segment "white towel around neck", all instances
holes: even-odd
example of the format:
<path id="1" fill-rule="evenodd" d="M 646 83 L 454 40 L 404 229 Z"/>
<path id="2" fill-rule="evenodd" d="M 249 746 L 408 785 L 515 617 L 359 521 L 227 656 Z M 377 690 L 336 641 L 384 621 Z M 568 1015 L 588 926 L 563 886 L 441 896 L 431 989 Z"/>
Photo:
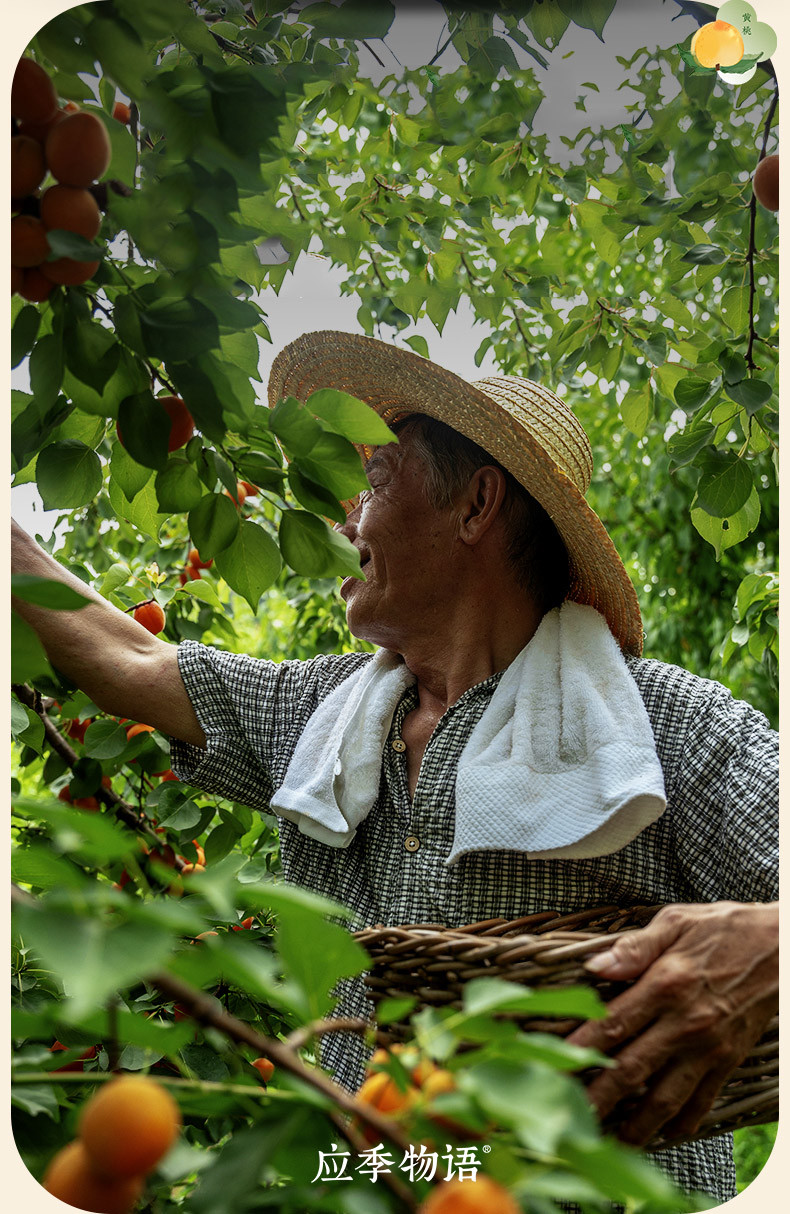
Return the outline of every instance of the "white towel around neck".
<path id="1" fill-rule="evenodd" d="M 534 858 L 584 858 L 609 854 L 621 849 L 664 812 L 666 801 L 663 778 L 650 723 L 637 687 L 604 619 L 594 608 L 568 602 L 546 614 L 530 641 L 507 668 L 461 754 L 456 779 L 456 821 L 454 841 L 446 863 L 453 864 L 465 853 L 483 850 L 518 850 Z M 272 810 L 297 824 L 302 832 L 330 846 L 347 847 L 378 797 L 382 756 L 397 703 L 414 678 L 398 655 L 382 650 L 323 700 L 303 730 L 282 785 L 272 797 Z"/>

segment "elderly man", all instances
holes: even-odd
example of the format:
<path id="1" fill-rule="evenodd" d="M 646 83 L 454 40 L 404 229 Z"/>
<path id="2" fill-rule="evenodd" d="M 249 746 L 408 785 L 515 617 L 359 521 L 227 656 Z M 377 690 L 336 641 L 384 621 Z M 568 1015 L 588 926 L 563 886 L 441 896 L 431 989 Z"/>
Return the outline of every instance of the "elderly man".
<path id="1" fill-rule="evenodd" d="M 617 1053 L 618 1066 L 593 1081 L 588 1093 L 603 1116 L 634 1092 L 640 1100 L 623 1137 L 640 1145 L 661 1127 L 669 1136 L 693 1132 L 724 1079 L 763 1031 L 777 1007 L 776 740 L 763 716 L 715 683 L 641 656 L 642 628 L 635 592 L 606 531 L 583 497 L 593 471 L 589 442 L 568 406 L 549 390 L 514 376 L 471 384 L 418 356 L 367 338 L 331 332 L 306 335 L 282 351 L 272 368 L 269 403 L 332 386 L 364 399 L 396 430 L 399 442 L 363 452 L 370 483 L 340 529 L 359 550 L 365 581 L 347 578 L 340 587 L 352 633 L 380 647 L 378 651 L 275 664 L 184 642 L 176 652 L 100 599 L 74 615 L 21 605 L 57 665 L 109 712 L 144 720 L 171 735 L 174 770 L 200 787 L 279 814 L 284 876 L 344 902 L 355 911 L 356 924 L 439 921 L 452 926 L 494 916 L 514 917 L 549 908 L 567 912 L 603 904 L 670 903 L 645 930 L 628 934 L 590 966 L 606 977 L 637 980 L 612 1003 L 608 1020 L 577 1029 L 575 1041 Z M 730 1141 L 721 1137 L 662 1151 L 656 1160 L 684 1186 L 724 1200 L 735 1194 Z M 363 1059 L 359 1041 L 331 1034 L 323 1060 L 350 1089 L 360 1083 Z M 65 572 L 17 530 L 17 570 L 67 580 Z M 345 991 L 344 1012 L 366 1007 L 359 981 Z"/>

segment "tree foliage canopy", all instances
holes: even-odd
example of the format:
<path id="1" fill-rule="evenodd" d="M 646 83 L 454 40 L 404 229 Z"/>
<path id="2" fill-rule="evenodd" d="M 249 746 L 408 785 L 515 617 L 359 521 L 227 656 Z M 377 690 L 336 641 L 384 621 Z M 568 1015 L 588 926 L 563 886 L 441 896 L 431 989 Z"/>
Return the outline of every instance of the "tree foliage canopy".
<path id="1" fill-rule="evenodd" d="M 49 238 L 53 255 L 100 261 L 84 285 L 56 288 L 43 305 L 12 298 L 12 454 L 14 485 L 35 482 L 45 506 L 63 512 L 64 527 L 45 546 L 124 611 L 153 598 L 166 610 L 168 639 L 196 638 L 269 656 L 305 657 L 351 647 L 333 580 L 359 569 L 356 551 L 330 527 L 366 480 L 353 444 L 388 438 L 348 396 L 266 408 L 258 361 L 269 334 L 264 306 L 310 248 L 339 268 L 363 330 L 430 355 L 424 320 L 440 331 L 465 299 L 481 333 L 475 360 L 542 381 L 569 398 L 593 441 L 597 472 L 590 495 L 638 587 L 650 654 L 720 678 L 775 717 L 777 637 L 777 220 L 752 199 L 751 178 L 761 153 L 775 151 L 776 83 L 769 64 L 739 86 L 697 67 L 675 46 L 618 57 L 629 98 L 612 130 L 582 124 L 559 161 L 534 128 L 549 56 L 575 24 L 607 41 L 615 0 L 445 4 L 445 35 L 420 66 L 388 73 L 381 60 L 397 9 L 387 0 L 292 5 L 286 0 L 103 0 L 67 10 L 39 31 L 27 52 L 50 73 L 59 97 L 101 115 L 112 142 L 112 163 L 96 188 L 105 216 L 93 242 L 60 231 Z M 51 668 L 30 628 L 14 620 L 12 725 L 17 742 L 14 874 L 21 896 L 14 961 L 17 1141 L 34 1174 L 71 1132 L 81 1076 L 53 1075 L 52 1036 L 76 1050 L 103 1041 L 89 1079 L 117 1063 L 169 1077 L 190 1125 L 184 1142 L 153 1182 L 161 1210 L 259 1209 L 274 1203 L 269 1180 L 279 1209 L 373 1210 L 370 1184 L 308 1185 L 318 1154 L 339 1132 L 331 1100 L 286 1075 L 266 1097 L 225 1020 L 174 1021 L 175 981 L 219 995 L 225 1015 L 270 1038 L 328 1013 L 334 981 L 362 969 L 365 959 L 315 900 L 271 883 L 279 867 L 273 821 L 166 779 L 166 742 L 105 717 Z M 552 1129 L 514 1109 L 491 1158 L 492 1172 L 548 1212 L 556 1199 L 646 1201 L 654 1211 L 682 1208 L 663 1182 L 598 1134 L 567 1071 L 586 1064 L 570 1052 L 500 1039 L 493 1022 L 478 1026 L 493 1059 L 506 1057 L 541 1097 L 566 1109 Z M 162 395 L 182 397 L 197 429 L 186 444 L 170 452 Z M 423 1049 L 450 1058 L 462 1032 L 426 1015 L 414 1022 Z M 56 585 L 17 581 L 19 596 L 65 610 L 75 606 Z M 458 1111 L 473 1122 L 487 1106 L 482 1069 L 469 1079 Z M 203 848 L 208 872 L 182 881 L 172 869 L 198 860 Z M 377 1185 L 375 1210 L 404 1208 L 397 1193 Z M 235 935 L 238 912 L 256 912 L 255 929 Z M 280 241 L 283 261 L 261 260 L 259 247 Z M 221 934 L 203 948 L 183 944 L 208 928 Z M 579 82 L 580 123 L 596 84 Z M 130 101 L 130 122 L 112 117 L 117 97 Z M 382 67 L 374 82 L 360 67 L 373 56 Z M 101 813 L 77 807 L 95 796 Z M 240 481 L 258 490 L 241 502 Z"/>

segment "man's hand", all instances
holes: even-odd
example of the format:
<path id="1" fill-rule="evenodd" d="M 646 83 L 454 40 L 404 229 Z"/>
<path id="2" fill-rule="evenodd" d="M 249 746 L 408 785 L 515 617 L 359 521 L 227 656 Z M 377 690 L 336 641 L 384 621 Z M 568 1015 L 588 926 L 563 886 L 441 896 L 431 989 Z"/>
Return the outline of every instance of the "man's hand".
<path id="1" fill-rule="evenodd" d="M 708 904 L 673 905 L 663 908 L 646 928 L 623 933 L 606 952 L 597 954 L 585 964 L 595 975 L 616 981 L 638 979 L 631 988 L 610 1001 L 607 1019 L 587 1022 L 568 1037 L 568 1041 L 616 1055 L 618 1066 L 596 1075 L 586 1091 L 602 1119 L 625 1098 L 639 1097 L 634 1113 L 618 1133 L 623 1140 L 641 1147 L 661 1129 L 666 1137 L 693 1135 L 726 1079 L 748 1053 L 778 1009 L 778 904 L 720 902 Z"/>

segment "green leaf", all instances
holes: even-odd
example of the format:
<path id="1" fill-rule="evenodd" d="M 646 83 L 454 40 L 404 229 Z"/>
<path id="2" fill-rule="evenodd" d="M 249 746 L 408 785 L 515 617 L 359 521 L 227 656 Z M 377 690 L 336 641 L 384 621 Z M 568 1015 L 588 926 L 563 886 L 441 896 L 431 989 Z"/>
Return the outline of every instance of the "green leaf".
<path id="1" fill-rule="evenodd" d="M 429 348 L 426 339 L 420 335 L 414 335 L 405 339 L 405 343 L 411 347 L 417 353 L 426 358 L 430 358 Z M 479 361 L 475 365 L 480 366 Z"/>
<path id="2" fill-rule="evenodd" d="M 689 376 L 679 381 L 675 388 L 674 397 L 677 404 L 686 412 L 691 414 L 710 401 L 719 390 L 720 386 L 718 379 L 708 381 L 698 377 Z"/>
<path id="3" fill-rule="evenodd" d="M 11 335 L 11 367 L 16 367 L 28 353 L 36 340 L 41 321 L 41 313 L 38 307 L 32 304 L 28 304 L 22 308 L 13 325 Z"/>
<path id="4" fill-rule="evenodd" d="M 167 461 L 171 419 L 149 389 L 124 398 L 119 405 L 117 430 L 119 440 L 133 459 L 140 465 L 150 469 L 161 470 Z"/>
<path id="5" fill-rule="evenodd" d="M 212 494 L 205 495 L 201 502 L 189 512 L 188 519 L 189 532 L 204 561 L 214 558 L 234 541 L 239 531 L 239 514 L 230 499 L 223 494 Z"/>
<path id="6" fill-rule="evenodd" d="M 327 35 L 341 39 L 356 40 L 385 37 L 395 17 L 395 6 L 388 0 L 378 0 L 372 5 L 369 0 L 346 0 L 338 7 L 325 2 L 310 5 L 300 11 L 298 20 L 311 24 L 318 35 Z"/>
<path id="7" fill-rule="evenodd" d="M 137 493 L 131 502 L 127 499 L 118 484 L 111 479 L 108 488 L 111 503 L 118 517 L 126 520 L 143 533 L 156 539 L 162 525 L 169 516 L 160 512 L 154 486 L 152 474 L 142 489 Z"/>
<path id="8" fill-rule="evenodd" d="M 295 498 L 305 509 L 323 517 L 329 518 L 341 524 L 346 521 L 346 512 L 338 499 L 322 486 L 302 475 L 295 460 L 289 467 L 288 476 L 289 485 Z"/>
<path id="9" fill-rule="evenodd" d="M 88 756 L 100 760 L 114 759 L 121 755 L 126 748 L 127 744 L 126 732 L 123 726 L 112 720 L 98 720 L 89 725 L 85 733 L 84 741 L 85 751 Z"/>
<path id="10" fill-rule="evenodd" d="M 76 610 L 86 605 L 90 600 L 63 582 L 33 575 L 19 574 L 11 574 L 11 591 L 13 595 L 25 601 L 52 609 L 63 610 Z"/>
<path id="11" fill-rule="evenodd" d="M 40 452 L 36 466 L 36 481 L 45 509 L 83 506 L 94 498 L 102 487 L 102 471 L 101 462 L 97 454 L 83 443 L 73 440 L 49 444 Z"/>
<path id="12" fill-rule="evenodd" d="M 11 618 L 11 682 L 19 684 L 29 682 L 35 684 L 41 676 L 52 681 L 54 674 L 42 645 L 32 627 L 19 615 L 14 611 Z"/>
<path id="13" fill-rule="evenodd" d="M 252 611 L 256 611 L 261 595 L 276 579 L 282 566 L 282 560 L 276 543 L 263 527 L 251 521 L 246 520 L 241 522 L 238 533 L 230 545 L 217 553 L 216 566 L 220 574 L 230 587 L 247 601 Z"/>
<path id="14" fill-rule="evenodd" d="M 323 432 L 308 454 L 300 458 L 300 471 L 310 479 L 325 487 L 340 501 L 350 499 L 369 485 L 359 454 L 348 440 L 337 434 Z"/>
<path id="15" fill-rule="evenodd" d="M 323 433 L 322 428 L 304 405 L 291 396 L 278 402 L 269 414 L 269 424 L 271 432 L 278 438 L 290 456 L 298 458 L 308 455 Z"/>
<path id="16" fill-rule="evenodd" d="M 66 1014 L 76 1020 L 101 1006 L 111 994 L 135 981 L 142 980 L 162 963 L 168 955 L 174 932 L 150 919 L 146 922 L 129 922 L 111 927 L 105 917 L 87 916 L 63 905 L 51 908 L 40 903 L 37 909 L 23 908 L 18 912 L 20 930 L 43 964 L 62 981 L 67 999 Z"/>
<path id="17" fill-rule="evenodd" d="M 150 467 L 145 467 L 132 458 L 120 442 L 116 442 L 113 446 L 110 463 L 110 482 L 118 485 L 127 499 L 131 502 L 151 479 L 153 474 Z"/>
<path id="18" fill-rule="evenodd" d="M 727 261 L 727 254 L 717 246 L 702 243 L 694 245 L 683 254 L 681 261 L 699 265 L 718 265 Z"/>
<path id="19" fill-rule="evenodd" d="M 497 978 L 481 978 L 472 980 L 464 986 L 463 1008 L 466 1015 L 479 1015 L 483 1013 L 512 1011 L 530 1015 L 543 1015 L 589 1019 L 600 1018 L 606 1014 L 605 1006 L 592 988 L 584 986 L 539 990 L 526 988 L 517 983 Z"/>
<path id="20" fill-rule="evenodd" d="M 164 469 L 157 473 L 155 480 L 155 490 L 160 510 L 171 513 L 180 513 L 189 511 L 196 507 L 203 497 L 203 488 L 196 470 L 186 459 L 176 457 L 169 460 Z"/>
<path id="21" fill-rule="evenodd" d="M 371 445 L 384 445 L 399 441 L 374 409 L 363 401 L 339 390 L 328 388 L 313 392 L 306 402 L 306 407 L 322 420 L 331 431 L 344 437 L 353 443 Z"/>
<path id="22" fill-rule="evenodd" d="M 712 443 L 717 427 L 712 423 L 707 423 L 700 427 L 678 433 L 667 441 L 667 451 L 675 465 L 680 466 L 690 463 L 705 447 Z"/>
<path id="23" fill-rule="evenodd" d="M 560 9 L 569 19 L 582 28 L 592 30 L 603 42 L 603 30 L 615 6 L 616 0 L 558 0 Z"/>
<path id="24" fill-rule="evenodd" d="M 53 253 L 59 258 L 65 257 L 84 262 L 93 262 L 102 259 L 107 247 L 97 245 L 74 232 L 57 229 L 47 229 L 47 240 Z"/>
<path id="25" fill-rule="evenodd" d="M 619 406 L 619 412 L 627 428 L 637 437 L 641 437 L 646 431 L 652 408 L 652 395 L 650 382 L 646 381 L 641 387 L 629 389 Z"/>
<path id="26" fill-rule="evenodd" d="M 63 380 L 63 343 L 52 332 L 40 338 L 33 347 L 29 359 L 29 374 L 31 391 L 37 405 L 41 407 L 49 407 L 55 402 Z"/>
<path id="27" fill-rule="evenodd" d="M 702 468 L 702 474 L 698 483 L 694 505 L 716 518 L 728 519 L 736 514 L 745 505 L 753 489 L 753 476 L 749 463 L 732 451 L 719 451 L 711 447 L 698 462 Z"/>
<path id="28" fill-rule="evenodd" d="M 773 390 L 770 384 L 762 380 L 751 378 L 745 378 L 738 382 L 732 383 L 725 383 L 725 392 L 730 398 L 743 407 L 750 416 L 756 412 L 770 401 L 773 395 Z"/>
<path id="29" fill-rule="evenodd" d="M 219 327 L 214 313 L 204 304 L 192 297 L 178 300 L 165 299 L 156 301 L 139 313 L 140 332 L 145 353 L 168 362 L 183 362 L 219 346 Z"/>
<path id="30" fill-rule="evenodd" d="M 408 146 L 412 147 L 417 145 L 420 141 L 421 131 L 419 124 L 412 119 L 403 114 L 395 114 L 395 126 L 399 139 Z"/>
<path id="31" fill-rule="evenodd" d="M 88 385 L 96 392 L 101 394 L 110 378 L 116 371 L 119 365 L 122 347 L 109 329 L 84 317 L 78 317 L 69 327 L 65 348 L 66 366 L 75 378 Z"/>
<path id="32" fill-rule="evenodd" d="M 634 338 L 634 344 L 654 366 L 662 364 L 666 360 L 667 352 L 667 335 L 665 330 L 661 329 L 655 331 L 645 340 Z"/>
<path id="33" fill-rule="evenodd" d="M 729 327 L 737 334 L 744 332 L 748 326 L 749 320 L 749 289 L 747 285 L 742 287 L 732 287 L 725 292 L 722 301 L 722 316 Z"/>
<path id="34" fill-rule="evenodd" d="M 289 510 L 283 513 L 279 531 L 280 548 L 284 559 L 294 571 L 305 576 L 318 577 L 361 575 L 359 551 L 344 536 L 328 527 L 323 520 L 303 511 Z"/>
<path id="35" fill-rule="evenodd" d="M 295 902 L 279 911 L 276 933 L 277 949 L 287 976 L 299 989 L 302 996 L 304 1015 L 309 1018 L 320 1017 L 326 1014 L 336 1002 L 329 996 L 338 979 L 362 973 L 369 964 L 368 956 L 345 928 L 318 915 L 310 909 Z"/>

